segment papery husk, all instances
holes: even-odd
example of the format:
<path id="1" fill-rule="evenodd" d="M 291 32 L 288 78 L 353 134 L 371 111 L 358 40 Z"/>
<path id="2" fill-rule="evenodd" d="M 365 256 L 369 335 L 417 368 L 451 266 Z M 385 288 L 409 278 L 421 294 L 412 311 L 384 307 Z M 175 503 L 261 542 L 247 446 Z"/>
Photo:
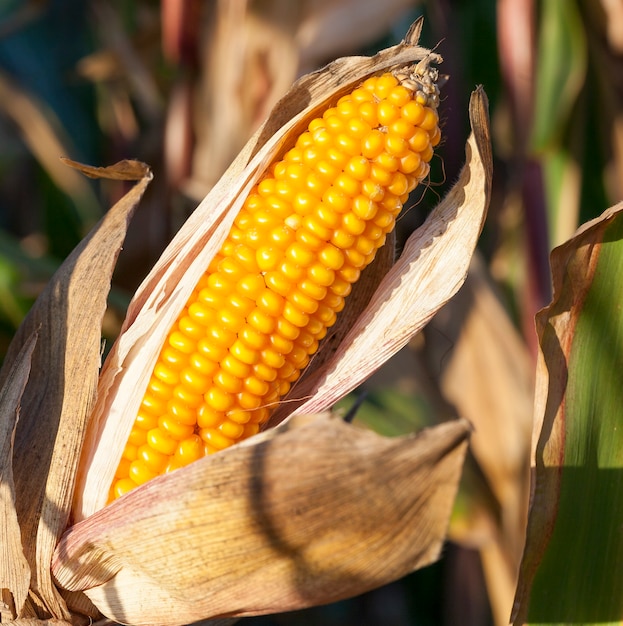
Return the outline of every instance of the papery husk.
<path id="1" fill-rule="evenodd" d="M 415 435 L 388 439 L 325 414 L 298 418 L 229 449 L 227 453 L 208 456 L 180 471 L 159 477 L 71 528 L 62 538 L 52 563 L 56 581 L 66 589 L 83 590 L 106 616 L 124 623 L 176 626 L 204 618 L 241 616 L 291 610 L 338 600 L 380 586 L 436 559 L 442 546 L 471 428 L 464 419 L 449 422 Z"/>
<path id="2" fill-rule="evenodd" d="M 16 618 L 21 613 L 27 597 L 30 581 L 30 569 L 23 550 L 20 530 L 15 503 L 15 491 L 13 477 L 13 444 L 19 412 L 19 404 L 30 373 L 32 354 L 38 337 L 34 333 L 24 345 L 18 356 L 12 364 L 4 385 L 0 390 L 0 518 L 1 522 L 0 527 L 0 621 L 4 623 Z"/>
<path id="3" fill-rule="evenodd" d="M 51 580 L 50 563 L 55 545 L 68 524 L 75 477 L 87 419 L 93 407 L 101 358 L 101 325 L 114 266 L 124 238 L 129 218 L 151 177 L 147 167 L 141 164 L 137 169 L 142 179 L 121 201 L 117 203 L 58 269 L 34 305 L 13 339 L 0 372 L 0 389 L 10 385 L 11 365 L 18 362 L 21 351 L 37 336 L 37 342 L 32 354 L 32 367 L 21 399 L 19 419 L 15 432 L 12 459 L 16 511 L 23 540 L 23 551 L 31 572 L 30 591 L 27 602 L 18 613 L 19 618 L 53 618 L 69 620 L 70 614 L 65 602 Z M 126 163 L 118 167 L 126 172 Z"/>
<path id="4" fill-rule="evenodd" d="M 320 71 L 302 77 L 276 106 L 269 118 L 250 141 L 222 178 L 186 222 L 138 290 L 129 308 L 122 331 L 103 368 L 98 389 L 98 396 L 80 465 L 73 513 L 75 520 L 82 520 L 107 504 L 109 488 L 160 350 L 168 332 L 213 257 L 220 248 L 248 193 L 265 172 L 268 165 L 280 156 L 306 127 L 309 121 L 372 74 L 410 65 L 427 58 L 434 62 L 441 61 L 440 57 L 417 45 L 422 23 L 419 19 L 412 27 L 403 42 L 372 57 L 350 57 L 337 60 Z M 357 316 L 348 302 L 341 316 Z"/>

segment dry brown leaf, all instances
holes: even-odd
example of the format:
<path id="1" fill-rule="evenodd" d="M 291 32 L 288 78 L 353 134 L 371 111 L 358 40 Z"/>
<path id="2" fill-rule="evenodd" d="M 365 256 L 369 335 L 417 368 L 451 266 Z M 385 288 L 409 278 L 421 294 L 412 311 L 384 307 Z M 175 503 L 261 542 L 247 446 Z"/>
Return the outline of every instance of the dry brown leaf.
<path id="1" fill-rule="evenodd" d="M 512 604 L 518 568 L 524 541 L 529 485 L 529 456 L 532 422 L 533 382 L 532 363 L 527 349 L 493 290 L 482 261 L 475 256 L 466 283 L 453 300 L 436 316 L 427 329 L 426 343 L 429 363 L 445 397 L 455 408 L 458 415 L 470 421 L 475 427 L 469 448 L 486 479 L 486 484 L 496 498 L 496 506 L 481 511 L 481 515 L 468 520 L 460 519 L 459 524 L 450 530 L 450 539 L 481 550 L 485 577 L 495 590 L 489 597 L 496 624 L 507 624 Z"/>
<path id="2" fill-rule="evenodd" d="M 8 351 L 5 363 L 13 363 L 33 332 L 38 333 L 38 343 L 33 353 L 31 374 L 22 398 L 20 416 L 15 435 L 13 466 L 17 512 L 22 535 L 32 539 L 23 546 L 32 573 L 31 596 L 38 617 L 71 618 L 64 602 L 52 582 L 49 565 L 54 548 L 67 525 L 79 454 L 82 446 L 85 424 L 94 403 L 101 356 L 101 324 L 113 269 L 124 238 L 128 220 L 150 179 L 148 175 L 117 203 L 61 266 L 38 299 L 18 331 Z M 0 370 L 0 388 L 6 383 L 9 373 L 8 366 Z"/>
<path id="3" fill-rule="evenodd" d="M 30 569 L 23 550 L 20 529 L 15 506 L 15 494 L 12 463 L 15 429 L 18 418 L 20 401 L 30 373 L 32 353 L 37 339 L 36 332 L 26 341 L 7 375 L 5 385 L 0 388 L 0 518 L 1 522 L 0 527 L 0 621 L 4 623 L 16 618 L 21 613 L 28 593 L 30 581 Z"/>
<path id="4" fill-rule="evenodd" d="M 145 164 L 141 162 L 133 160 L 122 160 L 110 166 L 102 167 L 97 167 L 77 162 L 65 157 L 61 157 L 61 161 L 70 167 L 79 171 L 83 174 L 91 178 L 99 178 L 115 180 L 137 181 L 150 176 L 150 168 Z"/>
<path id="5" fill-rule="evenodd" d="M 82 589 L 107 616 L 126 623 L 177 625 L 208 617 L 271 613 L 334 601 L 382 585 L 436 559 L 443 542 L 470 431 L 467 421 L 449 422 L 416 435 L 391 439 L 357 428 L 338 419 L 323 415 L 296 420 L 232 448 L 227 453 L 209 456 L 182 470 L 156 479 L 68 530 L 58 546 L 52 567 L 56 580 L 66 589 Z"/>

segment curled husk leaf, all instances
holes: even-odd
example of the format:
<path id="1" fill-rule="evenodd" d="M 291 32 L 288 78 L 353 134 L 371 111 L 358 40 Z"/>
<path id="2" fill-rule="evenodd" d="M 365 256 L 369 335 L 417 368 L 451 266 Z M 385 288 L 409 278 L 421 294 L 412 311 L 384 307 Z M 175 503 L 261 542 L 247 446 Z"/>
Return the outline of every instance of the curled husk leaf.
<path id="1" fill-rule="evenodd" d="M 104 614 L 124 623 L 175 625 L 210 617 L 242 616 L 290 610 L 349 597 L 393 580 L 436 559 L 445 535 L 447 522 L 457 487 L 471 426 L 461 419 L 415 435 L 388 439 L 327 415 L 301 417 L 220 453 L 197 461 L 186 470 L 158 478 L 71 528 L 59 543 L 52 569 L 59 584 L 66 589 L 83 590 Z"/>

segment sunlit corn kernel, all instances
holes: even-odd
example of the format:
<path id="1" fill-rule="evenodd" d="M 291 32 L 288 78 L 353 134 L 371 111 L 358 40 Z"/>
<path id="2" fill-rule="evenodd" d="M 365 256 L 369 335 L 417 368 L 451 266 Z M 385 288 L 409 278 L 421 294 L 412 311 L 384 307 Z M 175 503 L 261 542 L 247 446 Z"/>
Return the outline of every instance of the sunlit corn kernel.
<path id="1" fill-rule="evenodd" d="M 354 213 L 350 213 L 345 215 L 342 221 L 344 230 L 356 236 L 362 234 L 365 229 L 365 221 L 360 218 Z"/>
<path id="2" fill-rule="evenodd" d="M 224 435 L 216 428 L 203 428 L 199 430 L 199 435 L 202 440 L 216 450 L 222 450 L 233 445 L 234 441 Z"/>
<path id="3" fill-rule="evenodd" d="M 122 454 L 122 458 L 129 460 L 130 462 L 136 459 L 137 454 L 138 446 L 132 444 L 128 442 L 126 444 Z"/>
<path id="4" fill-rule="evenodd" d="M 229 394 L 219 387 L 213 386 L 208 389 L 204 397 L 207 405 L 216 411 L 226 411 L 233 407 L 233 399 L 230 394 Z"/>
<path id="5" fill-rule="evenodd" d="M 198 435 L 192 435 L 192 436 L 182 441 L 180 441 L 174 455 L 174 459 L 177 465 L 181 467 L 188 465 L 198 460 L 204 456 L 204 443 Z"/>
<path id="6" fill-rule="evenodd" d="M 242 389 L 242 383 L 241 379 L 221 369 L 213 378 L 213 382 L 221 389 L 231 394 L 240 392 Z"/>
<path id="7" fill-rule="evenodd" d="M 322 201 L 323 204 L 328 207 L 335 213 L 344 213 L 348 211 L 350 207 L 350 198 L 338 189 L 331 187 L 323 194 Z"/>
<path id="8" fill-rule="evenodd" d="M 222 422 L 225 417 L 225 412 L 215 410 L 208 405 L 204 403 L 197 412 L 197 426 L 200 428 L 210 428 L 218 426 L 218 424 Z"/>
<path id="9" fill-rule="evenodd" d="M 281 336 L 287 339 L 292 340 L 296 339 L 300 333 L 300 329 L 282 316 L 276 320 L 276 332 Z"/>
<path id="10" fill-rule="evenodd" d="M 137 460 L 141 461 L 148 469 L 157 474 L 162 473 L 168 461 L 168 456 L 161 453 L 154 449 L 149 444 L 145 444 L 140 446 L 137 452 Z"/>
<path id="11" fill-rule="evenodd" d="M 303 280 L 299 283 L 299 288 L 302 292 L 311 297 L 317 300 L 321 300 L 326 294 L 327 288 L 322 286 L 307 278 Z M 322 257 L 320 260 L 322 261 Z"/>
<path id="12" fill-rule="evenodd" d="M 316 209 L 315 214 L 322 224 L 330 228 L 335 228 L 340 222 L 340 214 L 327 205 L 322 203 L 319 203 Z"/>
<path id="13" fill-rule="evenodd" d="M 319 249 L 324 245 L 324 241 L 320 238 L 306 229 L 302 228 L 296 232 L 296 239 L 301 243 L 311 250 L 317 251 Z"/>
<path id="14" fill-rule="evenodd" d="M 283 313 L 284 318 L 292 324 L 301 328 L 307 325 L 309 317 L 307 314 L 300 310 L 296 306 L 289 302 L 286 302 Z"/>
<path id="15" fill-rule="evenodd" d="M 326 267 L 320 263 L 316 263 L 308 268 L 308 277 L 318 285 L 327 287 L 331 285 L 335 276 L 334 271 Z"/>
<path id="16" fill-rule="evenodd" d="M 378 205 L 377 203 L 362 195 L 355 197 L 353 204 L 353 214 L 363 220 L 371 220 L 376 214 L 378 210 Z"/>
<path id="17" fill-rule="evenodd" d="M 335 179 L 334 184 L 335 188 L 351 198 L 359 194 L 361 189 L 361 185 L 360 181 L 354 178 L 346 173 L 342 173 Z"/>
<path id="18" fill-rule="evenodd" d="M 179 381 L 179 375 L 177 371 L 173 370 L 165 365 L 166 364 L 160 362 L 155 367 L 153 375 L 161 381 L 166 384 L 171 386 L 176 385 Z"/>
<path id="19" fill-rule="evenodd" d="M 153 449 L 166 455 L 172 455 L 178 442 L 162 431 L 158 427 L 148 431 L 147 438 L 147 442 Z"/>
<path id="20" fill-rule="evenodd" d="M 150 430 L 157 427 L 157 421 L 159 414 L 155 415 L 149 414 L 143 411 L 139 410 L 139 411 L 135 420 L 135 425 L 146 431 Z"/>
<path id="21" fill-rule="evenodd" d="M 333 234 L 330 241 L 335 247 L 342 249 L 346 249 L 354 245 L 355 241 L 355 236 L 348 232 L 343 229 L 337 229 Z"/>
<path id="22" fill-rule="evenodd" d="M 275 319 L 271 316 L 258 309 L 256 309 L 247 317 L 247 321 L 250 326 L 261 333 L 268 334 L 274 331 Z"/>
<path id="23" fill-rule="evenodd" d="M 300 313 L 307 314 L 315 313 L 318 303 L 315 299 L 310 297 L 303 293 L 297 288 L 288 295 L 287 299 Z"/>
<path id="24" fill-rule="evenodd" d="M 271 347 L 277 351 L 283 354 L 287 354 L 291 350 L 293 346 L 293 341 L 283 337 L 277 333 L 273 333 L 270 339 Z"/>
<path id="25" fill-rule="evenodd" d="M 141 404 L 141 411 L 148 414 L 155 415 L 160 415 L 166 408 L 167 400 L 163 397 L 156 397 L 150 393 L 147 393 L 144 397 Z M 168 384 L 167 386 L 169 389 L 170 387 Z"/>

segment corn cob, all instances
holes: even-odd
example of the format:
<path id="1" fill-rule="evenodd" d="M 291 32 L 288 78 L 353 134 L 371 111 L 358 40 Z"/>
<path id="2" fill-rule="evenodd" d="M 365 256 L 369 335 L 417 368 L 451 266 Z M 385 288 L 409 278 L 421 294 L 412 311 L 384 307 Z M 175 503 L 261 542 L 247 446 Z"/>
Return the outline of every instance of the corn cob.
<path id="1" fill-rule="evenodd" d="M 214 258 L 170 332 L 161 351 L 111 487 L 113 499 L 150 480 L 257 433 L 303 370 L 342 308 L 352 286 L 384 242 L 411 190 L 428 175 L 433 149 L 440 140 L 437 109 L 439 99 L 435 71 L 427 67 L 423 72 L 374 75 L 311 122 L 282 160 L 277 161 L 249 195 L 219 253 Z"/>

